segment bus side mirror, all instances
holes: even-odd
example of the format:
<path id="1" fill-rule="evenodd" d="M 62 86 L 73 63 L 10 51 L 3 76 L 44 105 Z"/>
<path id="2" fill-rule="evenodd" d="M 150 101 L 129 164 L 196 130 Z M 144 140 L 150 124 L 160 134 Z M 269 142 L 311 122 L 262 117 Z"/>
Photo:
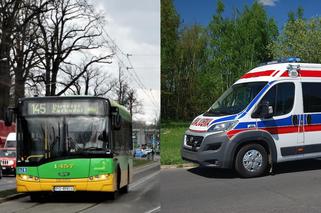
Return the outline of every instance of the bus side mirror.
<path id="1" fill-rule="evenodd" d="M 6 112 L 5 113 L 4 119 L 5 125 L 6 126 L 8 127 L 12 125 L 13 119 L 13 110 L 8 108 Z"/>
<path id="2" fill-rule="evenodd" d="M 106 131 L 104 130 L 100 135 L 99 133 L 98 140 L 106 142 L 108 142 L 108 135 Z"/>

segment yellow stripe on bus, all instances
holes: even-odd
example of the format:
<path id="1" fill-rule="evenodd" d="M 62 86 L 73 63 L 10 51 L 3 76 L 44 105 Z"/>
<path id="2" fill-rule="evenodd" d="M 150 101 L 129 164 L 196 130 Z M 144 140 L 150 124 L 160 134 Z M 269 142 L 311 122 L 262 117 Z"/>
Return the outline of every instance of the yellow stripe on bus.
<path id="1" fill-rule="evenodd" d="M 37 181 L 30 181 L 22 180 L 18 175 L 16 179 L 17 191 L 18 192 L 25 192 L 46 191 L 53 191 L 54 187 L 57 186 L 69 186 L 74 187 L 75 191 L 94 191 L 109 192 L 113 192 L 117 190 L 115 176 L 116 175 L 110 174 L 106 180 L 90 180 L 89 178 L 69 179 L 41 179 Z"/>

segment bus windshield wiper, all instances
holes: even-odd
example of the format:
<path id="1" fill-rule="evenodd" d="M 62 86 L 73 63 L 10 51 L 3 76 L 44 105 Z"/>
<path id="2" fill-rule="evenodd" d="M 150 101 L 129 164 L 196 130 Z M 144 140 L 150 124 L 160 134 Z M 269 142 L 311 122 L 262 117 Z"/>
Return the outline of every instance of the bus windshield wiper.
<path id="1" fill-rule="evenodd" d="M 89 147 L 82 149 L 85 150 L 89 150 L 100 151 L 105 150 L 103 148 L 95 147 Z"/>

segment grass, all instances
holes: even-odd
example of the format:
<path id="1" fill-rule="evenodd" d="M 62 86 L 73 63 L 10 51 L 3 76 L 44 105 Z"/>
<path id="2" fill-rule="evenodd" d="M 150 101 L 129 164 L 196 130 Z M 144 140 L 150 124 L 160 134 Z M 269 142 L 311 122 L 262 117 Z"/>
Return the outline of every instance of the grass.
<path id="1" fill-rule="evenodd" d="M 133 166 L 136 167 L 137 167 L 153 163 L 155 161 L 144 159 L 133 159 Z"/>
<path id="2" fill-rule="evenodd" d="M 189 125 L 189 123 L 181 122 L 169 122 L 167 123 L 163 123 L 161 129 L 161 164 L 164 165 L 182 164 L 186 162 L 181 159 L 181 157 L 180 150 L 184 134 L 187 129 Z"/>

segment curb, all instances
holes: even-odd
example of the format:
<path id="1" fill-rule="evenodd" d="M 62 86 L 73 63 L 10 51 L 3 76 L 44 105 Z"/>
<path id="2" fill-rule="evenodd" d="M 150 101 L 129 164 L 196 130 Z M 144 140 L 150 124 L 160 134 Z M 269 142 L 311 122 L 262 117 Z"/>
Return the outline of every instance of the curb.
<path id="1" fill-rule="evenodd" d="M 137 167 L 133 169 L 133 175 L 140 173 L 153 168 L 155 167 L 159 167 L 160 166 L 160 162 L 159 161 L 155 161 L 155 162 L 145 165 Z"/>
<path id="2" fill-rule="evenodd" d="M 161 165 L 161 169 L 178 169 L 176 168 L 188 169 L 193 168 L 198 166 L 197 164 L 191 163 L 185 163 L 183 164 L 166 165 Z"/>
<path id="3" fill-rule="evenodd" d="M 29 196 L 25 193 L 16 193 L 18 194 L 14 194 L 4 197 L 5 198 L 0 198 L 0 203 L 2 203 L 12 200 L 17 199 L 27 196 Z"/>

